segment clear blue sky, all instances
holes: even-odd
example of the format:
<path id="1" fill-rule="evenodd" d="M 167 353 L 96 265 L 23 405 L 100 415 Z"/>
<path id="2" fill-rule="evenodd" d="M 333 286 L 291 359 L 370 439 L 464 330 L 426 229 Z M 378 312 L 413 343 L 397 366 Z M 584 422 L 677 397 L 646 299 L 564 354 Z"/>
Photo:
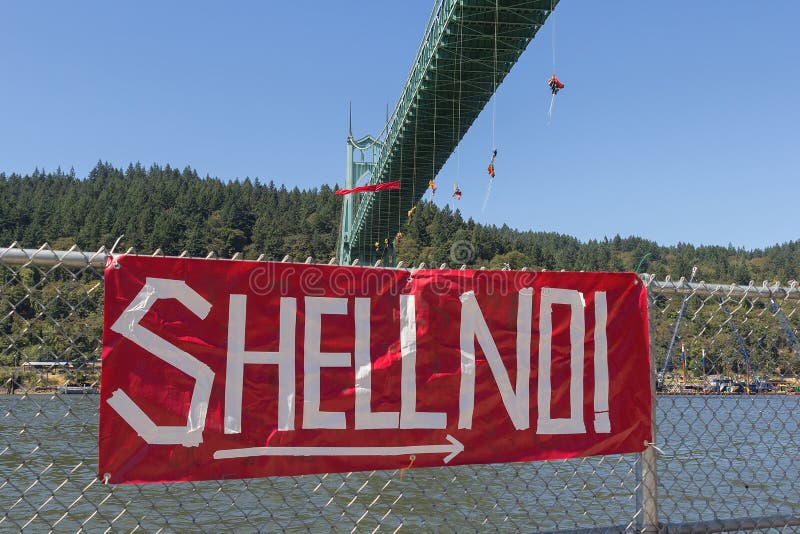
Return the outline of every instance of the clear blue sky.
<path id="1" fill-rule="evenodd" d="M 555 13 L 557 74 L 568 86 L 557 98 L 551 125 L 545 123 L 549 95 L 545 82 L 552 70 L 551 19 L 498 90 L 494 110 L 497 177 L 485 212 L 481 211 L 487 183 L 486 166 L 491 148 L 492 104 L 480 116 L 438 179 L 437 203 L 445 204 L 456 180 L 465 195 L 458 208 L 479 222 L 571 234 L 583 240 L 634 234 L 663 243 L 728 244 L 753 248 L 800 238 L 800 57 L 796 21 L 800 19 L 800 2 L 785 0 L 762 3 L 708 0 L 681 4 L 635 0 L 562 0 Z M 250 177 L 303 188 L 343 182 L 348 102 L 353 101 L 354 134 L 376 133 L 382 125 L 387 102 L 393 107 L 408 73 L 433 4 L 432 0 L 407 0 L 403 2 L 98 2 L 3 2 L 0 11 L 0 172 L 28 174 L 35 169 L 74 168 L 78 176 L 85 177 L 99 159 L 123 167 L 132 162 L 167 164 L 226 179 Z"/>

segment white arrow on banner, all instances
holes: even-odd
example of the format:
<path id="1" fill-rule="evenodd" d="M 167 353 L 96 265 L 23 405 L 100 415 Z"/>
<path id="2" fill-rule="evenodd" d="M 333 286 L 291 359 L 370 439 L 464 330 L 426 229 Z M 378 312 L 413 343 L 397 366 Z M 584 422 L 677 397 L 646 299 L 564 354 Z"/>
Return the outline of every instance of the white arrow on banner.
<path id="1" fill-rule="evenodd" d="M 397 456 L 415 454 L 449 453 L 443 460 L 446 464 L 464 449 L 464 445 L 449 434 L 445 437 L 451 444 L 429 445 L 395 446 L 372 446 L 310 447 L 255 447 L 235 449 L 218 450 L 213 454 L 214 459 L 224 459 L 260 456 Z"/>

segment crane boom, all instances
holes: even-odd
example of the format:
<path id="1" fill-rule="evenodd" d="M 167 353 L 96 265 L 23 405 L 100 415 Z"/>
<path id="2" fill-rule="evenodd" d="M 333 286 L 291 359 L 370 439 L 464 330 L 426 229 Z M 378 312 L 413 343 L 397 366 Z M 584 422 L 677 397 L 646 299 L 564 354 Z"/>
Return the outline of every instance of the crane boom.
<path id="1" fill-rule="evenodd" d="M 674 330 L 669 344 L 665 361 L 662 371 L 662 375 L 672 369 L 672 356 L 679 332 L 681 321 L 685 313 L 691 294 L 684 296 L 678 316 L 676 319 Z M 689 280 L 689 284 L 693 283 L 698 267 L 694 266 Z"/>
<path id="2" fill-rule="evenodd" d="M 791 327 L 788 319 L 774 300 L 775 299 L 770 299 L 770 304 L 775 316 L 777 316 L 786 335 L 788 342 L 797 358 L 800 359 L 800 342 L 798 342 L 797 336 Z"/>
<path id="3" fill-rule="evenodd" d="M 730 330 L 736 339 L 738 348 L 745 361 L 748 376 L 752 369 L 749 353 L 740 334 L 738 329 L 733 321 L 730 313 L 723 297 L 720 297 L 720 305 L 724 312 L 727 318 L 727 322 Z"/>

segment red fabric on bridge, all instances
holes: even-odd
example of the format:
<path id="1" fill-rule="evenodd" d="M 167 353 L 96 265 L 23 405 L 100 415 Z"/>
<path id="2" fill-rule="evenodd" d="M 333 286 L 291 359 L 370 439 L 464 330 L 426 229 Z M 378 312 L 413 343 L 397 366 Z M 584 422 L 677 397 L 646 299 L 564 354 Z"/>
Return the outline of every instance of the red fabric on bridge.
<path id="1" fill-rule="evenodd" d="M 340 189 L 335 192 L 336 195 L 345 195 L 353 193 L 372 192 L 387 190 L 400 190 L 400 180 L 370 185 L 362 186 L 351 189 Z"/>

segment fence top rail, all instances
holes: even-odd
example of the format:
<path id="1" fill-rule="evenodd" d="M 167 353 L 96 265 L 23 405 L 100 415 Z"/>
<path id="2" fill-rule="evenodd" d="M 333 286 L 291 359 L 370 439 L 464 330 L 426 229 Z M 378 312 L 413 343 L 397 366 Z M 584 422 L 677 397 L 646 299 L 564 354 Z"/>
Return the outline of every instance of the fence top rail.
<path id="1" fill-rule="evenodd" d="M 663 280 L 656 280 L 654 275 L 644 273 L 639 276 L 651 294 L 676 295 L 719 296 L 743 298 L 776 298 L 800 300 L 800 288 L 797 281 L 792 280 L 784 287 L 778 281 L 771 284 L 765 280 L 760 286 L 753 281 L 746 285 L 709 283 L 704 281 L 689 283 L 684 277 L 675 282 L 668 276 Z M 74 246 L 68 250 L 53 250 L 46 244 L 37 249 L 22 248 L 13 243 L 8 247 L 0 247 L 0 264 L 13 265 L 33 265 L 41 267 L 50 267 L 59 265 L 76 268 L 96 267 L 103 268 L 112 254 L 104 246 L 95 252 L 84 252 Z M 404 268 L 411 271 L 426 268 L 424 263 L 416 267 L 403 267 L 401 262 L 396 268 Z M 159 248 L 151 256 L 166 256 Z M 207 259 L 219 259 L 213 252 L 204 257 Z M 241 260 L 240 254 L 236 253 L 229 261 Z M 127 250 L 124 254 L 136 254 L 133 248 Z M 303 263 L 309 264 L 314 261 L 309 256 Z M 287 255 L 280 262 L 288 262 L 292 259 Z M 261 255 L 254 261 L 265 261 L 265 256 Z M 176 257 L 190 257 L 187 251 Z M 332 258 L 327 264 L 336 265 L 336 259 Z M 447 268 L 447 264 L 442 264 L 440 268 Z M 375 267 L 381 267 L 379 262 Z"/>
<path id="2" fill-rule="evenodd" d="M 791 280 L 787 286 L 781 286 L 779 282 L 775 282 L 771 285 L 766 280 L 759 286 L 752 280 L 748 285 L 726 284 L 718 284 L 702 281 L 695 283 L 690 283 L 683 278 L 676 282 L 671 280 L 668 275 L 664 281 L 657 281 L 654 275 L 646 274 L 641 275 L 642 280 L 650 293 L 670 295 L 679 294 L 683 295 L 712 296 L 746 298 L 776 298 L 800 300 L 800 291 L 797 281 Z"/>
<path id="3" fill-rule="evenodd" d="M 83 268 L 90 266 L 103 268 L 109 255 L 105 247 L 101 247 L 97 252 L 84 252 L 74 246 L 68 250 L 53 250 L 46 244 L 38 249 L 29 249 L 17 247 L 15 243 L 8 247 L 0 247 L 0 264 L 13 265 L 33 265 L 44 267 L 63 265 L 68 267 Z"/>

